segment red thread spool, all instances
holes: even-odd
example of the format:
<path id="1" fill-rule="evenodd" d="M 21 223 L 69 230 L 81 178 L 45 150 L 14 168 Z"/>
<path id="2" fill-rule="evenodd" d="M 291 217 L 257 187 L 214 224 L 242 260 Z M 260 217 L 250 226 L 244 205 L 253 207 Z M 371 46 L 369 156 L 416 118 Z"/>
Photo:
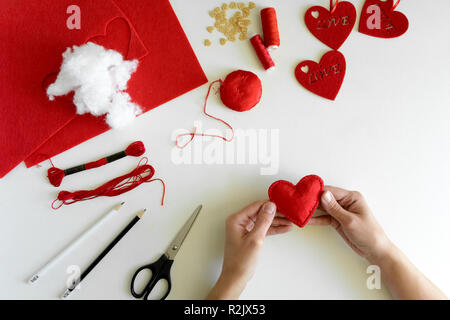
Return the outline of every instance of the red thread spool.
<path id="1" fill-rule="evenodd" d="M 278 28 L 276 12 L 274 8 L 269 7 L 269 8 L 262 9 L 260 13 L 261 17 L 261 21 L 263 30 L 264 42 L 265 46 L 270 50 L 277 49 L 280 45 L 280 40 Z"/>
<path id="2" fill-rule="evenodd" d="M 250 40 L 251 43 L 261 63 L 265 70 L 272 70 L 276 67 L 272 59 L 261 38 L 259 34 L 255 34 Z"/>

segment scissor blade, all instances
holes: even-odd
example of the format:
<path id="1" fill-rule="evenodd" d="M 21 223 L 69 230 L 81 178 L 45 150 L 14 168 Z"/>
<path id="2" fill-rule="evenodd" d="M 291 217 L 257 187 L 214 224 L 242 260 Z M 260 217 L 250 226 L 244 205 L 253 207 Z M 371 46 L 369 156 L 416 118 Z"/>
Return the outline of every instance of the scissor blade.
<path id="1" fill-rule="evenodd" d="M 172 261 L 178 252 L 185 239 L 196 219 L 202 208 L 202 205 L 199 205 L 194 211 L 190 218 L 187 221 L 182 228 L 178 233 L 175 238 L 170 245 L 166 252 L 167 257 Z"/>

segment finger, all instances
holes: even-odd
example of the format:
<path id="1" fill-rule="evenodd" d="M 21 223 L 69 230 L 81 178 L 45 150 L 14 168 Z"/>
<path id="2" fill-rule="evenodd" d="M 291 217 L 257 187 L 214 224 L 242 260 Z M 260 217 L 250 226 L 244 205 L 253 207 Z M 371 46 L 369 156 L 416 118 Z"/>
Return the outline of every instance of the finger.
<path id="1" fill-rule="evenodd" d="M 242 217 L 249 218 L 255 221 L 257 215 L 263 204 L 267 202 L 269 200 L 258 200 L 260 201 L 256 201 L 247 206 L 242 209 L 237 213 L 236 214 Z"/>
<path id="2" fill-rule="evenodd" d="M 230 220 L 232 221 L 234 225 L 242 225 L 246 226 L 251 220 L 255 221 L 257 213 L 261 207 L 268 200 L 261 200 L 252 203 L 239 211 L 230 216 Z"/>
<path id="3" fill-rule="evenodd" d="M 352 213 L 361 214 L 363 215 L 369 212 L 370 212 L 370 210 L 364 197 L 360 192 L 356 191 L 351 191 L 351 193 L 346 197 L 339 202 L 341 206 L 345 208 Z"/>
<path id="4" fill-rule="evenodd" d="M 340 204 L 336 201 L 336 199 L 333 194 L 333 193 L 328 190 L 322 194 L 321 199 L 321 204 L 323 208 L 327 213 L 333 217 L 339 222 L 343 224 L 347 224 L 352 217 L 352 214 L 346 210 L 342 208 Z"/>
<path id="5" fill-rule="evenodd" d="M 339 229 L 340 224 L 336 219 L 331 216 L 327 214 L 320 216 L 311 218 L 309 222 L 308 221 L 308 225 L 319 226 L 330 226 L 336 229 Z"/>
<path id="6" fill-rule="evenodd" d="M 353 213 L 359 214 L 363 214 L 370 211 L 370 210 L 363 196 L 360 192 L 356 191 L 351 191 L 331 186 L 325 186 L 323 191 L 330 191 L 334 196 L 336 200 L 340 205 L 340 206 L 349 211 Z"/>
<path id="7" fill-rule="evenodd" d="M 284 217 L 283 218 L 279 217 L 276 217 L 273 219 L 272 226 L 276 226 L 289 225 L 293 223 L 288 219 Z"/>
<path id="8" fill-rule="evenodd" d="M 246 231 L 249 232 L 253 230 L 255 224 L 254 223 L 251 219 L 245 227 Z"/>
<path id="9" fill-rule="evenodd" d="M 267 232 L 267 235 L 274 235 L 286 233 L 292 230 L 293 226 L 293 224 L 289 225 L 281 226 L 271 226 Z"/>
<path id="10" fill-rule="evenodd" d="M 326 226 L 331 224 L 332 218 L 330 215 L 326 214 L 326 215 L 319 216 L 317 217 L 313 217 L 309 220 L 308 225 L 322 226 Z"/>
<path id="11" fill-rule="evenodd" d="M 275 215 L 275 217 L 280 217 L 285 218 L 285 217 L 282 213 L 281 214 L 278 210 Z"/>
<path id="12" fill-rule="evenodd" d="M 257 215 L 256 220 L 254 224 L 254 227 L 250 233 L 252 235 L 262 239 L 264 238 L 273 221 L 276 211 L 276 207 L 274 203 L 270 202 L 266 202 L 260 209 Z"/>
<path id="13" fill-rule="evenodd" d="M 275 218 L 279 218 L 286 219 L 288 218 L 283 214 L 277 211 L 275 215 Z"/>
<path id="14" fill-rule="evenodd" d="M 276 217 L 276 215 L 272 222 L 271 227 L 290 226 L 294 224 L 288 219 L 284 217 Z M 253 220 L 250 220 L 245 227 L 248 233 L 249 232 L 253 229 L 255 224 Z"/>
<path id="15" fill-rule="evenodd" d="M 324 187 L 324 192 L 329 191 L 331 192 L 337 201 L 339 201 L 341 200 L 350 194 L 351 194 L 351 191 L 344 189 L 328 185 Z"/>
<path id="16" fill-rule="evenodd" d="M 283 220 L 287 222 L 290 221 L 285 215 L 277 211 L 277 214 L 276 212 L 274 220 L 280 219 L 280 221 Z"/>

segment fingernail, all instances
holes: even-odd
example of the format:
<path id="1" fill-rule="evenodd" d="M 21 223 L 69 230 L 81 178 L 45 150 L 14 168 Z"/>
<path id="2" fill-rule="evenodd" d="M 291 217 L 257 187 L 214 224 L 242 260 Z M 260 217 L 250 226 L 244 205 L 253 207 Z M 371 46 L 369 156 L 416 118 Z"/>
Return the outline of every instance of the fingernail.
<path id="1" fill-rule="evenodd" d="M 263 205 L 262 210 L 262 211 L 272 215 L 275 214 L 276 210 L 276 205 L 273 203 L 271 202 L 267 202 Z"/>
<path id="2" fill-rule="evenodd" d="M 324 195 L 323 196 L 324 201 L 327 203 L 328 203 L 332 202 L 334 198 L 331 192 L 329 191 L 325 191 Z"/>

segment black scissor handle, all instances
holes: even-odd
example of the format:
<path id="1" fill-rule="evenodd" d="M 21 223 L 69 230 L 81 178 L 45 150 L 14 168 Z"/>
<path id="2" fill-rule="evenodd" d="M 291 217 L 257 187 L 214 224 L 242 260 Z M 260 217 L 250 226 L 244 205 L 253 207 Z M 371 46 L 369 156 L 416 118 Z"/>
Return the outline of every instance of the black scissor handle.
<path id="1" fill-rule="evenodd" d="M 148 284 L 145 285 L 141 292 L 136 292 L 134 288 L 135 288 L 135 280 L 141 271 L 149 269 L 152 273 L 151 277 L 149 281 L 151 282 L 155 274 L 152 264 L 148 264 L 150 265 L 145 265 L 137 269 L 132 278 L 131 285 L 131 291 L 132 295 L 136 298 L 141 298 L 145 295 Z"/>
<path id="2" fill-rule="evenodd" d="M 150 293 L 156 284 L 159 280 L 163 279 L 167 281 L 168 287 L 165 295 L 160 299 L 163 300 L 169 295 L 171 289 L 171 285 L 170 270 L 173 263 L 173 260 L 168 259 L 164 253 L 156 262 L 138 268 L 132 278 L 131 285 L 131 291 L 132 295 L 136 298 L 142 298 L 147 299 Z M 151 270 L 152 274 L 150 279 L 141 292 L 135 292 L 135 280 L 138 275 L 141 271 L 147 269 Z"/>

